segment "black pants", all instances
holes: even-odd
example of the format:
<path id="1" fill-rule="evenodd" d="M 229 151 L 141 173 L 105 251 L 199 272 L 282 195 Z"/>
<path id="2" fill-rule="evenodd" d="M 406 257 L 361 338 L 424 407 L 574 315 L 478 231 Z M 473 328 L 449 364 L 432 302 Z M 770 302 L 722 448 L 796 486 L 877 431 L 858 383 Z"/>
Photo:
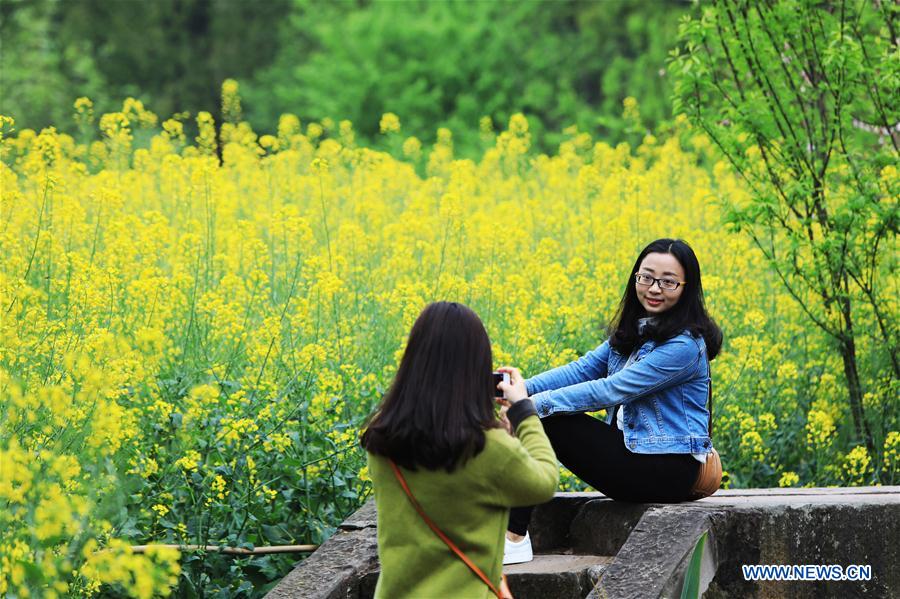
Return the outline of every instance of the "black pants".
<path id="1" fill-rule="evenodd" d="M 689 454 L 638 454 L 626 449 L 622 432 L 615 424 L 609 425 L 586 414 L 581 413 L 552 416 L 543 419 L 542 424 L 559 461 L 583 481 L 612 499 L 631 502 L 658 502 L 671 503 L 689 500 L 688 494 L 697 477 L 701 463 Z M 521 536 L 526 533 L 533 507 L 512 508 L 508 530 Z"/>

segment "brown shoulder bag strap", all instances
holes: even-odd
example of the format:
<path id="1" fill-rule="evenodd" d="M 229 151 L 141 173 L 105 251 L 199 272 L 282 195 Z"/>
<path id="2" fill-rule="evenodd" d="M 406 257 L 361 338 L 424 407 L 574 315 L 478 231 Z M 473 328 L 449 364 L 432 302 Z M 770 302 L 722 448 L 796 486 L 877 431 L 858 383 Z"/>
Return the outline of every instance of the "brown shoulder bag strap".
<path id="1" fill-rule="evenodd" d="M 474 573 L 485 583 L 498 598 L 502 598 L 503 596 L 500 591 L 476 565 L 448 538 L 426 514 L 418 502 L 413 495 L 408 485 L 398 467 L 392 460 L 388 460 L 397 479 L 405 492 L 411 503 L 418 513 L 429 527 L 469 568 Z"/>

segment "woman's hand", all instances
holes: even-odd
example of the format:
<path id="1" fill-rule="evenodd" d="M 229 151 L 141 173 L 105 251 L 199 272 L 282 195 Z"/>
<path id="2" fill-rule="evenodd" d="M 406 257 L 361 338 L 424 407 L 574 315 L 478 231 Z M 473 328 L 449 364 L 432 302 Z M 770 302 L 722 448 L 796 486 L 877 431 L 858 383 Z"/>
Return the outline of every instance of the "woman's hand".
<path id="1" fill-rule="evenodd" d="M 510 383 L 500 382 L 497 386 L 504 394 L 504 399 L 511 404 L 513 404 L 528 397 L 525 381 L 518 369 L 513 367 L 505 366 L 498 368 L 498 371 L 508 373 L 510 377 Z"/>
<path id="2" fill-rule="evenodd" d="M 502 426 L 505 431 L 510 435 L 515 436 L 512 426 L 508 418 L 507 413 L 509 409 L 509 404 L 505 402 L 500 409 L 498 419 Z M 503 401 L 502 399 L 497 401 Z"/>

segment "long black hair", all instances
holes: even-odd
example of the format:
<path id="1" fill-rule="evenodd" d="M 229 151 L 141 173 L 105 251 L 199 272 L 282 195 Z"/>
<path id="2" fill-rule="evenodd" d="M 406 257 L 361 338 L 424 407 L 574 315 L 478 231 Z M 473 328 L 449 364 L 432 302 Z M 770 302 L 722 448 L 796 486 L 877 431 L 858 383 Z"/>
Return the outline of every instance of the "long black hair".
<path id="1" fill-rule="evenodd" d="M 369 421 L 361 437 L 361 443 L 369 452 L 386 457 L 409 469 L 416 469 L 418 465 L 433 471 L 443 467 L 449 472 L 484 449 L 486 429 L 500 426 L 494 412 L 494 390 L 491 345 L 482 322 L 470 308 L 454 302 L 435 302 L 426 306 L 411 329 L 406 348 L 393 383 Z"/>
<path id="2" fill-rule="evenodd" d="M 638 333 L 638 320 L 648 315 L 638 300 L 634 275 L 638 271 L 643 260 L 649 253 L 667 253 L 673 255 L 684 269 L 686 282 L 680 298 L 672 307 L 656 317 L 654 326 L 648 328 L 643 337 L 661 342 L 675 336 L 685 329 L 693 334 L 704 338 L 709 358 L 713 359 L 721 349 L 723 335 L 721 330 L 707 313 L 704 302 L 699 263 L 692 248 L 682 240 L 663 238 L 652 242 L 641 251 L 628 275 L 625 291 L 615 317 L 609 327 L 610 345 L 621 354 L 629 355 L 642 339 Z"/>

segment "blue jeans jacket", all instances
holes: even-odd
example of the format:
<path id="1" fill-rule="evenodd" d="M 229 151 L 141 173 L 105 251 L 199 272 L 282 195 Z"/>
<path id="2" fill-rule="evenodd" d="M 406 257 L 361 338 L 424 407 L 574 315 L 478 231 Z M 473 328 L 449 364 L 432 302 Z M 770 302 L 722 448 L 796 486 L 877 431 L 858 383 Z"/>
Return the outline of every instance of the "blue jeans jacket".
<path id="1" fill-rule="evenodd" d="M 555 414 L 596 411 L 621 405 L 624 422 L 624 438 L 627 448 L 636 453 L 705 453 L 711 450 L 712 444 L 708 432 L 708 417 L 707 402 L 710 379 L 704 339 L 684 332 L 662 343 L 647 341 L 639 349 L 635 360 L 627 369 L 623 369 L 628 358 L 611 348 L 608 341 L 571 363 L 542 373 L 526 380 L 526 387 L 541 418 Z M 613 426 L 613 410 L 609 409 L 606 421 Z"/>

